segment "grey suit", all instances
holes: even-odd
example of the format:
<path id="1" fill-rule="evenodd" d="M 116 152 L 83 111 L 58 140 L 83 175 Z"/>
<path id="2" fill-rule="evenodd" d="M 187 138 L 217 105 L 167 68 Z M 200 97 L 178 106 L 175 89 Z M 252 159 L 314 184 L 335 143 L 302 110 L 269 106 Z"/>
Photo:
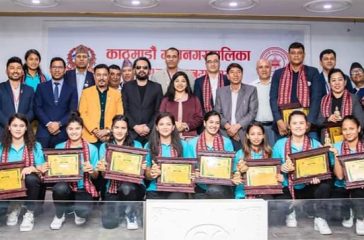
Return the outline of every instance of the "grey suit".
<path id="1" fill-rule="evenodd" d="M 238 93 L 236 110 L 235 114 L 236 122 L 242 126 L 239 132 L 239 136 L 242 141 L 245 136 L 245 132 L 248 125 L 253 122 L 256 116 L 258 108 L 258 103 L 257 92 L 256 87 L 244 84 L 241 84 L 241 87 Z M 228 136 L 223 126 L 227 123 L 231 123 L 232 100 L 232 96 L 230 86 L 225 86 L 217 90 L 215 110 L 221 114 L 221 131 L 223 135 Z"/>

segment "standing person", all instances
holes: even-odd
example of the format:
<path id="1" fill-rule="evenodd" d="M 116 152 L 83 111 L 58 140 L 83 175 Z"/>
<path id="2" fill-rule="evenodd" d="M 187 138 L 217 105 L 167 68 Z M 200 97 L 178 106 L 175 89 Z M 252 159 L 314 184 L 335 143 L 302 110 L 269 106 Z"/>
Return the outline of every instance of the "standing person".
<path id="1" fill-rule="evenodd" d="M 96 85 L 83 90 L 80 102 L 79 109 L 81 116 L 84 121 L 85 125 L 83 129 L 83 138 L 89 142 L 94 144 L 98 147 L 104 142 L 108 140 L 113 117 L 118 114 L 123 114 L 123 106 L 120 91 L 109 87 L 108 85 L 109 77 L 109 69 L 107 65 L 103 64 L 97 64 L 94 69 L 94 76 L 96 83 Z"/>
<path id="2" fill-rule="evenodd" d="M 91 202 L 93 198 L 98 197 L 98 192 L 90 179 L 96 179 L 98 175 L 98 171 L 95 170 L 98 162 L 99 161 L 97 148 L 82 138 L 82 130 L 84 126 L 83 121 L 77 112 L 73 112 L 66 124 L 66 130 L 68 138 L 67 141 L 57 144 L 56 149 L 63 149 L 82 148 L 81 162 L 82 168 L 81 172 L 84 177 L 76 183 L 57 182 L 52 189 L 52 196 L 55 201 L 55 205 L 56 213 L 50 226 L 51 230 L 60 230 L 65 220 L 65 213 L 67 208 L 70 207 L 70 203 L 66 203 L 63 201 L 75 201 L 75 203 L 71 204 L 74 211 L 75 221 L 75 225 L 83 225 L 86 221 L 92 210 L 93 203 Z M 49 167 L 47 162 L 42 169 L 43 172 L 47 171 Z"/>
<path id="3" fill-rule="evenodd" d="M 154 124 L 156 115 L 158 115 L 160 105 L 163 95 L 161 85 L 158 83 L 148 80 L 151 68 L 151 64 L 149 60 L 143 56 L 134 61 L 133 67 L 136 77 L 136 81 L 131 81 L 124 85 L 122 94 L 125 111 L 125 115 L 129 121 L 129 126 L 131 130 L 130 135 L 131 133 L 132 138 L 144 144 L 147 142 L 151 130 Z"/>
<path id="4" fill-rule="evenodd" d="M 38 200 L 41 193 L 42 182 L 38 174 L 39 172 L 37 168 L 44 164 L 44 155 L 40 144 L 35 141 L 35 138 L 28 120 L 24 114 L 16 113 L 8 119 L 8 124 L 4 131 L 4 135 L 1 142 L 0 149 L 0 157 L 1 155 L 0 163 L 24 163 L 25 165 L 21 173 L 22 177 L 25 181 L 25 186 L 27 190 L 27 194 L 25 206 L 26 210 L 21 224 L 20 225 L 20 231 L 31 231 L 34 226 L 34 212 L 36 205 L 34 201 Z M 16 206 L 8 215 L 6 223 L 9 226 L 16 226 L 21 210 L 21 206 Z M 2 202 L 0 205 L 0 217 L 5 216 L 9 203 L 10 202 Z"/>
<path id="5" fill-rule="evenodd" d="M 40 142 L 43 148 L 54 148 L 57 144 L 66 140 L 67 138 L 65 127 L 69 117 L 70 113 L 77 109 L 77 90 L 64 80 L 66 65 L 65 61 L 59 57 L 54 57 L 50 62 L 50 72 L 53 80 L 39 84 L 35 95 L 34 106 L 34 111 L 39 123 L 36 135 L 37 140 Z"/>
<path id="6" fill-rule="evenodd" d="M 350 68 L 350 74 L 351 78 L 355 85 L 355 89 L 353 91 L 357 96 L 359 100 L 361 103 L 363 110 L 364 108 L 364 70 L 361 64 L 357 62 L 353 62 Z"/>
<path id="7" fill-rule="evenodd" d="M 125 218 L 127 225 L 127 229 L 131 230 L 138 229 L 137 212 L 138 205 L 131 203 L 125 203 L 126 207 L 121 209 L 124 211 L 120 213 L 119 205 L 111 202 L 118 201 L 143 201 L 145 194 L 145 188 L 144 181 L 141 181 L 140 184 L 131 183 L 113 180 L 108 180 L 106 184 L 107 192 L 105 196 L 105 201 L 110 201 L 110 203 L 104 203 L 102 211 L 102 223 L 104 228 L 111 229 L 116 228 L 119 224 L 119 216 L 125 214 Z M 142 148 L 141 143 L 131 139 L 128 128 L 128 121 L 126 117 L 122 115 L 116 115 L 113 119 L 111 128 L 112 134 L 109 143 L 121 146 L 129 146 L 137 148 Z M 97 168 L 100 172 L 104 172 L 106 168 L 105 158 L 106 152 L 106 145 L 104 142 L 100 148 L 99 154 L 100 160 Z M 145 162 L 142 167 L 145 168 Z"/>
<path id="8" fill-rule="evenodd" d="M 348 115 L 343 118 L 342 125 L 342 130 L 344 141 L 334 144 L 334 158 L 330 160 L 334 168 L 335 180 L 332 197 L 343 199 L 341 202 L 341 215 L 343 219 L 342 225 L 347 228 L 351 228 L 354 223 L 354 215 L 356 219 L 356 231 L 357 235 L 364 235 L 364 211 L 363 204 L 364 192 L 363 188 L 359 188 L 348 190 L 346 188 L 346 183 L 344 179 L 344 171 L 342 166 L 337 157 L 341 155 L 345 155 L 364 152 L 364 144 L 361 137 L 361 127 L 357 118 L 351 115 Z M 350 209 L 352 206 L 352 212 Z M 351 201 L 348 200 L 350 197 Z"/>
<path id="9" fill-rule="evenodd" d="M 327 215 L 327 206 L 324 201 L 319 199 L 326 199 L 330 197 L 331 184 L 330 180 L 320 180 L 317 178 L 312 178 L 309 185 L 299 184 L 293 185 L 290 174 L 293 174 L 294 166 L 288 155 L 291 154 L 321 147 L 321 145 L 317 140 L 310 138 L 306 135 L 306 132 L 309 127 L 309 123 L 305 114 L 301 111 L 293 111 L 290 115 L 288 121 L 288 126 L 291 134 L 287 137 L 278 140 L 274 146 L 272 157 L 281 159 L 281 171 L 284 175 L 283 188 L 283 194 L 276 196 L 276 199 L 318 199 L 313 203 L 314 213 L 314 229 L 318 231 L 323 235 L 332 234 L 332 232 L 326 221 Z M 287 227 L 297 227 L 297 222 L 294 208 L 290 208 L 286 213 L 286 223 Z"/>
<path id="10" fill-rule="evenodd" d="M 135 76 L 133 68 L 133 64 L 132 63 L 129 59 L 125 59 L 123 62 L 121 69 L 122 80 L 122 84 L 126 84 L 124 83 L 134 80 Z"/>
<path id="11" fill-rule="evenodd" d="M 6 67 L 6 73 L 8 77 L 8 81 L 0 83 L 0 138 L 10 117 L 16 113 L 20 113 L 24 114 L 29 122 L 33 121 L 34 116 L 33 109 L 33 104 L 34 92 L 32 88 L 28 86 L 21 83 L 23 76 L 22 62 L 20 58 L 16 57 L 12 57 L 8 59 Z"/>
<path id="12" fill-rule="evenodd" d="M 204 131 L 198 136 L 194 138 L 190 139 L 188 143 L 191 151 L 192 157 L 196 158 L 199 152 L 204 151 L 218 151 L 233 152 L 234 150 L 233 145 L 230 139 L 221 135 L 219 131 L 221 123 L 221 117 L 219 113 L 215 111 L 211 111 L 205 114 L 203 123 L 204 127 Z M 233 198 L 233 187 L 228 186 L 214 185 L 197 184 L 196 189 L 195 198 L 200 199 L 228 199 Z M 240 173 L 235 174 L 231 180 L 234 185 L 239 185 L 241 182 Z M 234 165 L 234 170 L 236 167 Z"/>
<path id="13" fill-rule="evenodd" d="M 75 65 L 76 65 L 75 69 L 69 70 L 65 73 L 65 81 L 70 85 L 76 87 L 77 91 L 78 102 L 79 104 L 82 93 L 83 89 L 85 89 L 94 85 L 95 85 L 94 77 L 93 73 L 87 70 L 89 66 L 90 56 L 89 57 L 89 52 L 87 47 L 83 45 L 80 45 L 76 48 L 75 53 Z"/>
<path id="14" fill-rule="evenodd" d="M 202 124 L 203 119 L 201 106 L 199 101 L 197 97 L 193 95 L 187 74 L 183 72 L 177 72 L 172 78 L 166 94 L 161 103 L 160 108 L 160 112 L 168 112 L 172 114 L 176 120 L 176 127 L 182 138 L 189 137 L 193 137 L 197 135 L 197 130 Z"/>
<path id="15" fill-rule="evenodd" d="M 118 90 L 121 91 L 123 84 L 121 77 L 121 68 L 117 65 L 113 64 L 109 66 L 109 85 L 110 87 Z"/>
<path id="16" fill-rule="evenodd" d="M 271 146 L 275 143 L 276 139 L 276 134 L 272 127 L 273 125 L 273 116 L 269 101 L 269 96 L 271 85 L 271 71 L 272 69 L 270 61 L 263 59 L 259 59 L 256 64 L 256 70 L 258 75 L 258 79 L 252 84 L 257 88 L 258 109 L 257 114 L 255 120 L 256 121 L 262 124 L 268 137 L 268 142 Z"/>
<path id="17" fill-rule="evenodd" d="M 172 192 L 158 192 L 156 184 L 157 178 L 161 175 L 161 171 L 159 167 L 156 163 L 156 157 L 183 157 L 187 158 L 190 157 L 190 153 L 189 148 L 186 142 L 180 139 L 176 126 L 174 117 L 169 113 L 163 113 L 159 114 L 156 118 L 154 126 L 148 142 L 144 147 L 150 151 L 146 157 L 147 170 L 146 168 L 146 179 L 151 181 L 147 189 L 147 193 L 146 195 L 147 199 L 188 199 L 188 193 Z"/>
<path id="18" fill-rule="evenodd" d="M 185 72 L 191 81 L 190 83 L 193 89 L 194 83 L 194 78 L 192 74 L 188 71 L 183 70 L 178 67 L 178 66 L 180 59 L 180 53 L 178 49 L 173 47 L 171 47 L 166 50 L 165 51 L 165 60 L 166 68 L 162 70 L 158 71 L 154 74 L 152 75 L 151 80 L 158 83 L 162 85 L 163 94 L 165 94 L 174 74 L 179 71 Z"/>
<path id="19" fill-rule="evenodd" d="M 242 83 L 243 75 L 243 68 L 238 63 L 231 63 L 227 68 L 227 75 L 230 82 L 229 86 L 222 87 L 217 90 L 215 110 L 221 115 L 221 131 L 223 135 L 227 136 L 231 139 L 234 146 L 235 151 L 242 148 L 241 144 L 244 140 L 246 128 L 255 118 L 257 113 L 258 107 L 257 91 L 255 87 Z"/>
<path id="20" fill-rule="evenodd" d="M 220 73 L 220 55 L 216 52 L 211 51 L 207 53 L 205 57 L 205 62 L 207 74 L 196 79 L 194 87 L 194 94 L 199 98 L 203 110 L 203 114 L 204 114 L 210 111 L 214 108 L 216 100 L 216 92 L 218 88 L 229 85 L 230 83 L 226 75 Z"/>
<path id="21" fill-rule="evenodd" d="M 42 71 L 40 67 L 41 57 L 40 53 L 35 49 L 29 49 L 25 54 L 24 58 L 25 60 L 25 64 L 23 65 L 24 75 L 23 83 L 33 88 L 34 92 L 36 91 L 38 84 L 44 82 L 48 80 L 48 78 Z"/>
<path id="22" fill-rule="evenodd" d="M 273 75 L 270 93 L 270 103 L 275 124 L 276 124 L 277 130 L 280 136 L 284 136 L 288 134 L 288 127 L 284 121 L 280 110 L 280 106 L 292 103 L 297 103 L 304 108 L 309 108 L 308 118 L 309 126 L 316 123 L 319 111 L 319 104 L 314 104 L 320 102 L 324 92 L 321 88 L 323 87 L 319 79 L 319 73 L 316 68 L 304 65 L 305 49 L 301 43 L 295 42 L 289 46 L 288 51 L 289 63 L 283 68 L 276 70 Z M 315 132 L 311 132 L 312 136 L 317 140 L 319 135 Z"/>

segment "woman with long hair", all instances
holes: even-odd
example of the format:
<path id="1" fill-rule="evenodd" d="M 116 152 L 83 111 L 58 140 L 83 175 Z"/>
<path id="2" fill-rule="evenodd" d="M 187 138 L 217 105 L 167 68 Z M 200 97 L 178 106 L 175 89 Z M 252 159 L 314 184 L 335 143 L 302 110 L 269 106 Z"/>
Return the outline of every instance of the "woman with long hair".
<path id="1" fill-rule="evenodd" d="M 164 98 L 162 100 L 160 107 L 160 112 L 168 112 L 172 114 L 176 120 L 176 127 L 182 138 L 193 137 L 197 135 L 197 130 L 202 124 L 202 120 L 203 120 L 201 104 L 198 98 L 193 95 L 188 77 L 186 73 L 179 71 L 174 74 L 171 80 Z"/>
<path id="2" fill-rule="evenodd" d="M 204 127 L 204 131 L 198 136 L 189 140 L 189 144 L 192 151 L 192 157 L 197 157 L 199 151 L 204 151 L 234 152 L 233 144 L 230 139 L 225 137 L 220 134 L 221 117 L 219 113 L 215 111 L 210 111 L 205 114 L 203 123 Z M 229 186 L 197 184 L 196 189 L 195 198 L 207 199 L 216 199 L 233 198 L 233 188 Z M 237 185 L 241 183 L 241 177 L 239 172 L 231 179 L 233 184 Z M 234 165 L 233 169 L 237 169 L 234 163 Z M 235 160 L 235 164 L 237 161 Z"/>
<path id="3" fill-rule="evenodd" d="M 105 195 L 105 201 L 140 201 L 144 200 L 145 192 L 145 186 L 142 180 L 140 184 L 117 181 L 118 180 L 107 180 L 106 187 L 107 191 Z M 123 213 L 118 212 L 122 209 L 117 204 L 111 203 L 106 203 L 103 205 L 102 222 L 103 226 L 108 229 L 116 228 L 119 224 L 120 215 L 125 215 L 125 219 L 127 224 L 127 229 L 131 230 L 138 229 L 137 214 L 137 206 L 133 204 L 123 204 L 124 208 L 122 208 Z M 128 120 L 124 115 L 116 115 L 112 120 L 112 124 L 111 128 L 112 134 L 109 141 L 110 144 L 115 144 L 121 146 L 126 146 L 138 148 L 143 148 L 142 144 L 138 141 L 132 140 L 129 133 Z M 100 172 L 104 172 L 106 169 L 105 154 L 106 156 L 106 145 L 104 142 L 100 147 L 99 153 L 100 159 L 97 167 Z M 145 163 L 142 168 L 146 168 Z"/>
<path id="4" fill-rule="evenodd" d="M 0 163 L 24 163 L 25 165 L 21 172 L 22 177 L 25 181 L 26 192 L 27 194 L 26 200 L 28 200 L 25 205 L 27 210 L 23 217 L 22 223 L 20 225 L 20 231 L 31 231 L 34 226 L 34 213 L 35 207 L 34 200 L 39 200 L 42 184 L 39 174 L 39 169 L 44 163 L 44 155 L 40 144 L 36 142 L 32 129 L 25 115 L 16 112 L 8 121 L 7 127 L 5 127 L 3 136 L 0 147 L 0 157 L 1 155 Z M 14 226 L 17 224 L 19 215 L 21 211 L 21 207 L 16 205 L 8 215 L 6 224 L 9 226 Z M 9 204 L 6 202 L 2 202 L 0 206 L 0 217 L 5 216 Z"/>
<path id="5" fill-rule="evenodd" d="M 275 158 L 280 158 L 282 162 L 281 169 L 281 173 L 282 171 L 284 176 L 283 187 L 283 194 L 279 195 L 276 195 L 276 199 L 325 199 L 330 197 L 331 184 L 330 180 L 320 180 L 317 178 L 312 178 L 309 185 L 301 184 L 293 184 L 291 175 L 295 169 L 293 163 L 289 157 L 289 154 L 305 151 L 321 147 L 320 143 L 314 139 L 308 137 L 306 133 L 309 127 L 306 115 L 301 111 L 293 111 L 290 115 L 288 121 L 288 127 L 290 132 L 289 136 L 278 140 L 274 145 L 272 157 Z M 314 229 L 325 235 L 332 233 L 326 221 L 327 205 L 322 201 L 316 201 L 313 203 L 314 213 Z M 290 208 L 286 213 L 286 223 L 287 227 L 297 227 L 297 222 L 294 208 Z"/>
<path id="6" fill-rule="evenodd" d="M 342 127 L 343 141 L 334 144 L 334 149 L 332 149 L 335 156 L 331 162 L 334 167 L 335 180 L 332 197 L 335 198 L 345 199 L 340 206 L 343 220 L 342 225 L 347 228 L 351 228 L 354 223 L 354 216 L 356 219 L 356 233 L 359 235 L 364 235 L 364 209 L 363 204 L 364 192 L 364 188 L 357 188 L 349 190 L 345 188 L 346 184 L 344 177 L 344 171 L 342 166 L 337 157 L 340 155 L 345 155 L 357 153 L 364 153 L 364 144 L 361 134 L 361 128 L 359 120 L 355 117 L 351 115 L 346 115 L 342 121 Z M 351 201 L 346 199 L 351 198 Z M 349 209 L 352 208 L 352 211 Z"/>
<path id="7" fill-rule="evenodd" d="M 71 113 L 71 115 L 66 125 L 66 130 L 68 137 L 68 141 L 57 144 L 55 148 L 58 149 L 67 149 L 78 148 L 82 149 L 81 161 L 83 178 L 77 182 L 73 183 L 59 182 L 54 185 L 52 190 L 53 192 L 53 200 L 58 201 L 76 201 L 73 205 L 67 203 L 55 202 L 56 214 L 50 226 L 51 229 L 56 230 L 61 228 L 65 219 L 65 213 L 68 207 L 74 211 L 75 221 L 75 225 L 83 225 L 87 219 L 92 210 L 93 203 L 91 201 L 99 195 L 94 185 L 91 180 L 97 178 L 99 172 L 95 170 L 98 162 L 98 151 L 96 147 L 86 141 L 82 137 L 82 132 L 84 125 L 83 121 L 78 112 Z M 88 202 L 77 202 L 79 201 L 90 201 Z M 46 164 L 46 168 L 48 168 L 48 164 Z"/>
<path id="8" fill-rule="evenodd" d="M 147 189 L 147 199 L 184 199 L 189 197 L 186 193 L 168 192 L 158 192 L 156 184 L 157 178 L 161 175 L 161 171 L 159 167 L 156 163 L 156 157 L 190 157 L 190 152 L 187 143 L 181 139 L 177 130 L 175 120 L 172 114 L 166 112 L 162 112 L 156 117 L 155 124 L 153 128 L 148 142 L 144 147 L 150 151 L 146 157 L 147 170 L 146 168 L 146 179 L 151 181 Z"/>
<path id="9" fill-rule="evenodd" d="M 42 71 L 40 67 L 41 57 L 40 52 L 35 49 L 29 49 L 25 54 L 24 58 L 25 62 L 23 66 L 24 74 L 24 78 L 23 82 L 27 85 L 33 88 L 35 92 L 39 83 L 47 81 L 48 79 L 44 73 Z"/>

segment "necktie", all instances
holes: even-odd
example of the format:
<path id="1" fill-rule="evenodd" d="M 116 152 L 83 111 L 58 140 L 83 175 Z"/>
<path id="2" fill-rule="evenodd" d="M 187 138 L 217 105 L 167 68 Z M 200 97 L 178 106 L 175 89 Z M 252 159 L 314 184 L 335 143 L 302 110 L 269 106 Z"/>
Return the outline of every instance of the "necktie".
<path id="1" fill-rule="evenodd" d="M 54 91 L 54 102 L 56 106 L 58 104 L 59 96 L 59 83 L 54 83 L 55 86 Z"/>

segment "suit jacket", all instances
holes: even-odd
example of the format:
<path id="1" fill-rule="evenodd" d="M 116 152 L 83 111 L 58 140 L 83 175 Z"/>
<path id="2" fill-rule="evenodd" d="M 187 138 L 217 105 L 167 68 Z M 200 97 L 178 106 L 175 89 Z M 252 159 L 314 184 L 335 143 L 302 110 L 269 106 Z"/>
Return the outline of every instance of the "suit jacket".
<path id="1" fill-rule="evenodd" d="M 0 83 L 0 134 L 1 136 L 4 128 L 7 124 L 10 117 L 15 114 L 15 110 L 14 99 L 11 87 L 9 81 Z M 20 95 L 19 100 L 18 113 L 25 114 L 30 123 L 34 119 L 33 104 L 34 92 L 32 88 L 24 84 L 20 84 Z"/>
<path id="2" fill-rule="evenodd" d="M 71 86 L 76 87 L 76 91 L 77 90 L 77 86 L 76 82 L 77 80 L 76 73 L 76 69 L 72 69 L 74 70 L 69 70 L 65 73 L 64 78 L 65 82 L 66 82 Z M 95 85 L 94 77 L 92 72 L 88 71 L 87 70 L 86 75 L 84 87 L 83 89 L 85 89 L 87 88 Z M 79 97 L 78 95 L 77 93 L 77 97 Z"/>
<path id="3" fill-rule="evenodd" d="M 148 80 L 146 87 L 143 101 L 141 101 L 141 97 L 138 88 L 137 81 L 133 81 L 127 82 L 124 86 L 122 90 L 123 96 L 123 101 L 125 110 L 125 114 L 128 118 L 129 122 L 129 127 L 131 130 L 132 137 L 135 138 L 137 137 L 137 133 L 133 129 L 134 125 L 145 124 L 151 129 L 153 127 L 156 115 L 159 113 L 159 109 L 160 105 L 163 95 L 161 85 L 158 83 Z"/>
<path id="4" fill-rule="evenodd" d="M 79 107 L 79 111 L 81 116 L 84 121 L 83 138 L 90 142 L 90 143 L 94 143 L 98 141 L 97 137 L 90 133 L 95 129 L 100 129 L 101 108 L 99 94 L 96 85 L 83 90 L 82 94 Z M 104 128 L 111 128 L 112 120 L 115 115 L 123 114 L 124 113 L 121 95 L 120 91 L 112 88 L 108 88 L 107 93 L 106 103 L 104 117 Z"/>
<path id="5" fill-rule="evenodd" d="M 39 124 L 36 136 L 43 138 L 52 137 L 48 131 L 46 126 L 48 122 L 52 121 L 61 122 L 61 127 L 60 132 L 61 136 L 66 137 L 65 128 L 71 113 L 72 112 L 77 110 L 77 92 L 76 88 L 71 86 L 66 82 L 64 81 L 60 92 L 58 104 L 56 105 L 54 102 L 54 97 L 53 93 L 52 80 L 39 84 L 35 93 L 34 110 L 36 116 L 39 121 Z"/>
<path id="6" fill-rule="evenodd" d="M 238 123 L 242 126 L 239 132 L 239 136 L 242 141 L 245 136 L 245 132 L 248 125 L 255 119 L 258 109 L 258 103 L 257 92 L 256 87 L 244 84 L 241 84 L 241 87 L 238 93 L 236 110 L 235 115 L 236 123 Z M 223 135 L 228 136 L 223 126 L 227 123 L 231 123 L 232 107 L 232 96 L 230 86 L 226 86 L 218 89 L 217 92 L 215 110 L 221 114 L 221 131 Z"/>
<path id="7" fill-rule="evenodd" d="M 206 76 L 207 75 L 203 75 L 195 80 L 194 90 L 194 94 L 200 101 L 203 112 L 204 115 L 206 113 L 204 107 L 204 101 L 202 92 L 203 86 L 203 82 Z M 231 85 L 230 84 L 229 80 L 228 80 L 226 75 L 223 75 L 224 85 L 225 86 Z M 212 98 L 211 101 L 211 106 L 214 107 L 213 100 Z"/>

